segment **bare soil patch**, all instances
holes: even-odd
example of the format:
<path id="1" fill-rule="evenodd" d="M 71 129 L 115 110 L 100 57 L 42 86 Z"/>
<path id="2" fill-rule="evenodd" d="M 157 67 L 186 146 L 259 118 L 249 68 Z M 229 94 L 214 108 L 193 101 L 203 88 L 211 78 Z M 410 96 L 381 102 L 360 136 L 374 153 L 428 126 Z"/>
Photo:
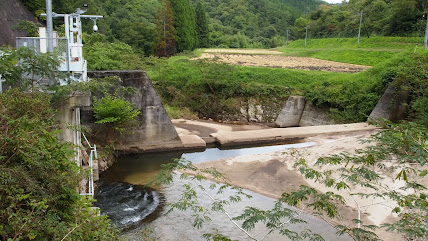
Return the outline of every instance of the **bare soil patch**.
<path id="1" fill-rule="evenodd" d="M 211 51 L 208 53 L 204 53 L 199 57 L 194 59 L 211 59 L 220 62 L 235 65 L 258 67 L 267 67 L 278 68 L 295 69 L 312 70 L 347 73 L 357 73 L 368 69 L 370 66 L 352 64 L 316 59 L 317 58 L 284 56 L 276 54 L 265 55 L 259 54 L 244 54 L 236 53 L 232 54 L 228 53 L 210 52 L 215 50 L 210 49 L 205 52 Z M 262 50 L 249 50 L 247 51 L 276 52 L 278 51 Z M 238 50 L 230 50 L 234 52 Z"/>
<path id="2" fill-rule="evenodd" d="M 270 55 L 283 54 L 282 52 L 273 50 L 259 49 L 208 49 L 204 51 L 206 52 L 204 53 L 228 53 L 247 54 L 266 54 Z"/>

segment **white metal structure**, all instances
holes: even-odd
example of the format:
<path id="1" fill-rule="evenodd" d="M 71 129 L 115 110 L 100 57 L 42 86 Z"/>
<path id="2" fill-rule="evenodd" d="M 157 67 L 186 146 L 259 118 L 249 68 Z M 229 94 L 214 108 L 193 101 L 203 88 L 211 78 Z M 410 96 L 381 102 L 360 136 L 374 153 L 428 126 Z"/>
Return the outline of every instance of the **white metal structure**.
<path id="1" fill-rule="evenodd" d="M 65 56 L 65 61 L 60 65 L 59 71 L 66 72 L 70 73 L 70 78 L 74 81 L 82 82 L 87 81 L 87 63 L 83 56 L 82 29 L 82 25 L 81 18 L 91 19 L 94 23 L 94 31 L 98 30 L 96 23 L 97 19 L 103 18 L 103 16 L 97 15 L 81 15 L 87 11 L 78 8 L 75 13 L 69 14 L 62 14 L 52 13 L 52 18 L 59 18 L 59 17 L 64 19 L 65 33 L 65 38 L 67 41 L 67 56 Z M 43 48 L 43 50 L 48 49 L 49 45 L 49 39 L 46 43 L 46 47 Z M 49 38 L 48 34 L 46 30 L 44 36 Z M 42 16 L 47 16 L 46 14 L 42 14 Z M 62 85 L 67 83 L 61 83 Z M 39 36 L 42 37 L 42 34 Z"/>
<path id="2" fill-rule="evenodd" d="M 84 134 L 82 133 L 83 136 L 87 144 L 91 150 L 88 159 L 90 173 L 89 173 L 87 181 L 88 181 L 87 186 L 87 193 L 81 193 L 81 195 L 89 195 L 93 197 L 94 195 L 94 181 L 93 179 L 94 175 L 93 166 L 93 162 L 94 158 L 97 159 L 98 159 L 96 145 L 91 146 L 88 140 Z"/>

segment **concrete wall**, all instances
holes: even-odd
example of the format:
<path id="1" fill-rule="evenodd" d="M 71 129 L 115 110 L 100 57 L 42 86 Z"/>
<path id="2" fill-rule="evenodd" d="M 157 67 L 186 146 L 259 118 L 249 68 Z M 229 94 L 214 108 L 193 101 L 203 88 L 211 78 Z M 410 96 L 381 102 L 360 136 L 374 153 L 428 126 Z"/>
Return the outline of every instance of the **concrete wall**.
<path id="1" fill-rule="evenodd" d="M 26 20 L 30 21 L 37 22 L 37 21 L 30 11 L 26 9 L 26 7 L 18 0 L 0 0 L 0 46 L 5 45 L 10 45 L 16 48 L 16 42 L 15 37 L 25 37 L 27 33 L 25 31 L 21 31 L 13 30 L 13 27 L 18 24 L 19 20 Z"/>
<path id="2" fill-rule="evenodd" d="M 122 85 L 125 87 L 133 87 L 137 90 L 131 95 L 126 97 L 136 108 L 140 109 L 141 113 L 138 118 L 139 125 L 134 134 L 127 136 L 124 144 L 147 145 L 152 145 L 179 142 L 181 141 L 172 123 L 163 106 L 160 98 L 157 94 L 147 74 L 143 71 L 90 71 L 87 75 L 91 78 L 102 78 L 110 76 L 118 76 L 122 81 Z M 88 124 L 91 125 L 94 120 L 92 111 L 86 110 L 82 119 L 84 124 Z"/>
<path id="3" fill-rule="evenodd" d="M 313 106 L 311 102 L 307 101 L 303 112 L 299 123 L 299 126 L 312 126 L 325 125 L 329 125 L 334 124 L 334 121 L 330 118 L 328 117 L 329 109 L 327 108 L 320 108 Z"/>
<path id="4" fill-rule="evenodd" d="M 385 92 L 368 118 L 369 122 L 372 119 L 386 119 L 395 122 L 404 119 L 407 106 L 409 99 L 409 93 L 405 91 L 400 91 L 397 87 L 390 85 Z"/>
<path id="5" fill-rule="evenodd" d="M 304 96 L 290 96 L 287 101 L 284 107 L 279 114 L 274 124 L 278 127 L 285 127 L 306 126 L 310 126 L 327 125 L 334 124 L 334 121 L 328 117 L 328 113 L 329 109 L 325 108 L 319 108 L 315 107 L 308 101 L 306 101 Z"/>

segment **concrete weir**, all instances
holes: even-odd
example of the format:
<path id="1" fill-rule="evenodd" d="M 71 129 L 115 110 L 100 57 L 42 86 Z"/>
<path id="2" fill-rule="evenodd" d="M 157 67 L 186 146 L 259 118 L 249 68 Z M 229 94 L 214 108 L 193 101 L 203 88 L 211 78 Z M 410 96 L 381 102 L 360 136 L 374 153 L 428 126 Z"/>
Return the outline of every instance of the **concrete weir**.
<path id="1" fill-rule="evenodd" d="M 370 130 L 378 129 L 376 127 L 367 123 L 354 123 L 352 124 L 326 125 L 320 126 L 295 127 L 289 128 L 276 128 L 259 130 L 219 133 L 215 133 L 211 134 L 221 146 L 232 146 L 236 145 L 275 142 L 284 142 L 284 141 L 324 134 L 333 134 L 357 131 Z"/>
<path id="2" fill-rule="evenodd" d="M 174 149 L 184 149 L 205 148 L 206 144 L 202 139 L 197 136 L 190 136 L 180 137 L 177 133 L 167 113 L 146 72 L 138 70 L 130 71 L 125 71 L 116 70 L 112 71 L 92 71 L 88 72 L 88 77 L 93 78 L 103 78 L 113 76 L 117 76 L 121 79 L 123 87 L 133 87 L 137 91 L 126 97 L 141 113 L 138 117 L 139 125 L 133 134 L 128 135 L 123 145 L 117 147 L 119 151 L 131 153 L 151 152 Z M 95 121 L 91 110 L 86 110 L 83 119 L 83 124 L 90 125 Z"/>

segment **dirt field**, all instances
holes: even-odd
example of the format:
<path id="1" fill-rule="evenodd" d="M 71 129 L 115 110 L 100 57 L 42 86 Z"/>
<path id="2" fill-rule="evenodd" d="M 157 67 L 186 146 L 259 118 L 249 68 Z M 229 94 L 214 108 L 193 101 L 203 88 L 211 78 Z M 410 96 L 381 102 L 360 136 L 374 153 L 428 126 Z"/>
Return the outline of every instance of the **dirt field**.
<path id="1" fill-rule="evenodd" d="M 280 52 L 267 50 L 232 50 L 210 49 L 205 51 L 200 57 L 194 59 L 215 59 L 215 61 L 236 65 L 259 67 L 265 67 L 280 68 L 295 69 L 312 70 L 347 73 L 359 73 L 371 67 L 369 66 L 359 65 L 336 62 L 305 57 L 295 57 L 279 55 Z"/>
<path id="2" fill-rule="evenodd" d="M 206 48 L 205 53 L 228 53 L 247 54 L 266 54 L 271 55 L 284 54 L 281 52 L 273 50 L 259 49 L 207 49 Z"/>

